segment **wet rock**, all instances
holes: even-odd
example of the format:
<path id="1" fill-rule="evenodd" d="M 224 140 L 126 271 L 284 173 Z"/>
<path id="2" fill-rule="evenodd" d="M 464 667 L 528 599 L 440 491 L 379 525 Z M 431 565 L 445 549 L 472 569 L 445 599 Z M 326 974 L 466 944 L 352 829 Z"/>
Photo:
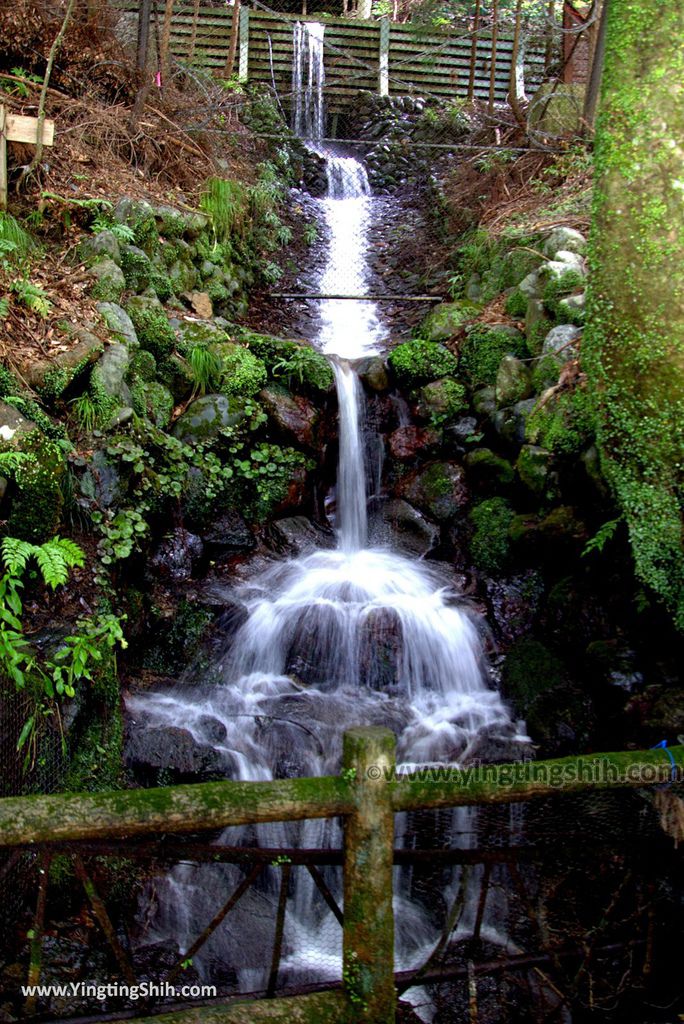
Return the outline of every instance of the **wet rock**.
<path id="1" fill-rule="evenodd" d="M 531 398 L 519 402 L 511 407 L 498 410 L 492 418 L 494 428 L 503 439 L 511 445 L 522 445 L 525 440 L 527 423 L 536 403 L 536 398 Z"/>
<path id="2" fill-rule="evenodd" d="M 116 465 L 110 462 L 104 451 L 97 450 L 93 454 L 81 478 L 80 485 L 81 493 L 86 497 L 97 502 L 99 506 L 106 509 L 119 506 L 127 494 L 128 482 L 121 474 Z"/>
<path id="3" fill-rule="evenodd" d="M 255 539 L 242 516 L 236 511 L 231 510 L 222 514 L 206 529 L 202 531 L 202 540 L 212 551 L 223 553 L 228 552 L 251 551 L 255 546 Z"/>
<path id="4" fill-rule="evenodd" d="M 483 416 L 490 417 L 494 415 L 496 411 L 496 403 L 495 388 L 488 386 L 475 392 L 473 396 L 473 406 L 478 415 Z"/>
<path id="5" fill-rule="evenodd" d="M 542 355 L 551 357 L 561 366 L 571 360 L 579 357 L 579 348 L 575 343 L 581 336 L 582 332 L 580 328 L 567 324 L 554 327 L 545 337 L 542 349 Z"/>
<path id="6" fill-rule="evenodd" d="M 180 727 L 159 727 L 145 728 L 143 722 L 134 722 L 127 739 L 124 752 L 125 763 L 144 781 L 156 781 L 160 770 L 171 775 L 173 782 L 188 782 L 217 780 L 225 777 L 225 763 L 221 755 L 210 746 L 197 743 L 190 732 Z"/>
<path id="7" fill-rule="evenodd" d="M 577 515 L 573 508 L 566 506 L 559 506 L 553 510 L 541 520 L 538 526 L 538 531 L 540 539 L 557 561 L 565 557 L 572 560 L 580 555 L 589 535 L 585 524 Z"/>
<path id="8" fill-rule="evenodd" d="M 360 379 L 365 386 L 372 391 L 377 392 L 382 392 L 387 390 L 389 386 L 389 381 L 386 364 L 380 357 L 369 357 L 371 358 L 361 360 L 356 365 L 356 370 Z"/>
<path id="9" fill-rule="evenodd" d="M 283 391 L 271 388 L 267 388 L 260 392 L 259 398 L 270 419 L 285 434 L 302 446 L 311 448 L 315 447 L 315 430 L 319 417 L 318 411 L 310 400 L 300 395 L 291 395 Z"/>
<path id="10" fill-rule="evenodd" d="M 510 462 L 487 448 L 477 448 L 467 453 L 465 457 L 465 464 L 469 473 L 469 477 L 479 489 L 491 489 L 496 492 L 509 487 L 512 483 L 515 476 L 513 468 Z"/>
<path id="11" fill-rule="evenodd" d="M 215 439 L 223 429 L 240 424 L 246 417 L 244 403 L 237 398 L 223 395 L 211 394 L 198 399 L 191 403 L 184 414 L 177 420 L 173 428 L 173 435 L 185 443 L 195 443 Z"/>
<path id="12" fill-rule="evenodd" d="M 101 301 L 112 302 L 117 302 L 126 288 L 126 280 L 123 272 L 113 260 L 106 258 L 94 264 L 89 271 L 89 276 L 93 282 L 91 291 L 93 296 Z"/>
<path id="13" fill-rule="evenodd" d="M 201 539 L 197 536 L 182 528 L 178 528 L 163 539 L 149 560 L 149 566 L 156 576 L 175 582 L 184 582 L 191 578 L 202 558 L 204 548 Z"/>
<path id="14" fill-rule="evenodd" d="M 454 517 L 468 502 L 469 494 L 465 478 L 465 470 L 461 465 L 449 462 L 433 462 L 407 476 L 399 485 L 399 496 L 405 498 L 409 503 L 417 506 L 439 522 L 444 522 Z"/>
<path id="15" fill-rule="evenodd" d="M 604 641 L 595 641 L 588 645 L 586 652 L 588 662 L 594 666 L 600 678 L 609 685 L 629 693 L 639 690 L 644 686 L 644 673 L 640 670 L 638 657 L 635 651 L 616 640 L 606 640 Z"/>
<path id="16" fill-rule="evenodd" d="M 533 391 L 531 373 L 526 363 L 511 354 L 503 356 L 498 368 L 495 389 L 496 404 L 499 408 L 513 405 L 517 402 L 529 398 Z"/>
<path id="17" fill-rule="evenodd" d="M 477 444 L 481 437 L 477 431 L 477 421 L 473 416 L 460 417 L 455 423 L 448 426 L 445 430 L 445 436 L 450 442 L 454 443 L 457 448 L 461 449 L 468 445 Z"/>
<path id="18" fill-rule="evenodd" d="M 521 574 L 504 579 L 491 579 L 486 581 L 486 596 L 490 622 L 500 643 L 507 647 L 529 632 L 533 625 L 539 612 L 544 589 L 541 575 L 532 569 Z"/>
<path id="19" fill-rule="evenodd" d="M 415 426 L 406 426 L 398 428 L 389 435 L 388 443 L 391 456 L 400 461 L 411 461 L 418 455 L 436 447 L 441 442 L 441 434 L 437 430 Z"/>
<path id="20" fill-rule="evenodd" d="M 361 676 L 369 688 L 385 693 L 397 692 L 401 665 L 402 637 L 402 627 L 400 619 L 393 610 L 386 608 L 371 609 L 364 621 L 360 638 L 359 661 Z"/>
<path id="21" fill-rule="evenodd" d="M 332 533 L 303 516 L 295 516 L 278 520 L 270 524 L 266 532 L 265 540 L 270 549 L 280 554 L 298 556 L 306 552 L 324 548 L 329 549 L 335 547 L 335 540 Z"/>
<path id="22" fill-rule="evenodd" d="M 137 348 L 139 344 L 136 332 L 131 319 L 127 312 L 119 304 L 112 302 L 100 302 L 97 306 L 98 311 L 102 316 L 114 340 L 127 345 L 130 348 Z"/>
<path id="23" fill-rule="evenodd" d="M 440 534 L 439 527 L 425 518 L 419 511 L 407 502 L 400 499 L 393 499 L 382 503 L 374 513 L 371 519 L 370 538 L 373 545 L 389 546 L 399 552 L 417 557 L 424 557 L 439 544 Z"/>

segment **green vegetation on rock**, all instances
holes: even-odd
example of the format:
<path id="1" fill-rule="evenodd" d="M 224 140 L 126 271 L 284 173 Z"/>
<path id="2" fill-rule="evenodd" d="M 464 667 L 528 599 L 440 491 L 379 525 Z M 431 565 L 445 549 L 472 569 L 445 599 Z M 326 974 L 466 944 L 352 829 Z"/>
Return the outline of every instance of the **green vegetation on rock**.
<path id="1" fill-rule="evenodd" d="M 461 352 L 460 371 L 472 390 L 495 384 L 500 363 L 505 354 L 511 354 L 523 359 L 529 355 L 525 340 L 521 333 L 514 328 L 504 326 L 490 327 L 480 324 L 469 331 Z"/>
<path id="2" fill-rule="evenodd" d="M 484 572 L 497 574 L 505 570 L 509 562 L 510 548 L 508 532 L 514 513 L 510 504 L 505 498 L 495 497 L 481 502 L 471 510 L 469 517 L 474 529 L 469 545 L 471 556 L 475 565 Z"/>
<path id="3" fill-rule="evenodd" d="M 441 344 L 420 339 L 414 339 L 398 345 L 389 355 L 388 362 L 401 386 L 412 387 L 454 374 L 459 366 L 455 356 Z"/>

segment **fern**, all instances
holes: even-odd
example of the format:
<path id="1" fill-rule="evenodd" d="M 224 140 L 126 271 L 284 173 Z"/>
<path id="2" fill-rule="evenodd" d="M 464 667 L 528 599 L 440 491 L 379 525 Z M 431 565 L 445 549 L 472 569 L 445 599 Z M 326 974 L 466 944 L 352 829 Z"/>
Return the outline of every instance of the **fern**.
<path id="1" fill-rule="evenodd" d="M 54 590 L 57 586 L 65 584 L 69 575 L 69 569 L 75 567 L 82 567 L 84 563 L 84 553 L 75 543 L 65 538 L 56 537 L 39 546 L 34 546 L 34 555 L 45 584 Z"/>
<path id="2" fill-rule="evenodd" d="M 17 295 L 20 302 L 32 311 L 38 313 L 41 317 L 46 318 L 49 314 L 51 307 L 51 303 L 43 289 L 39 286 L 34 284 L 26 278 L 21 278 L 12 282 L 11 288 Z"/>
<path id="3" fill-rule="evenodd" d="M 13 216 L 5 212 L 0 212 L 0 243 L 6 243 L 12 246 L 12 252 L 19 257 L 26 257 L 36 248 L 36 244 L 33 238 L 19 223 Z"/>
<path id="4" fill-rule="evenodd" d="M 17 538 L 9 537 L 3 538 L 1 547 L 3 561 L 9 574 L 13 576 L 20 576 L 26 566 L 28 560 L 34 552 L 35 546 L 29 542 Z"/>
<path id="5" fill-rule="evenodd" d="M 7 451 L 5 452 L 0 452 L 0 473 L 4 475 L 13 473 L 27 462 L 35 461 L 31 454 L 23 452 Z"/>
<path id="6" fill-rule="evenodd" d="M 615 519 L 608 521 L 602 525 L 594 536 L 588 540 L 581 554 L 583 558 L 594 551 L 601 552 L 606 544 L 614 535 L 621 521 L 620 517 Z"/>
<path id="7" fill-rule="evenodd" d="M 4 319 L 8 316 L 9 312 L 9 300 L 6 298 L 0 298 L 0 320 Z"/>

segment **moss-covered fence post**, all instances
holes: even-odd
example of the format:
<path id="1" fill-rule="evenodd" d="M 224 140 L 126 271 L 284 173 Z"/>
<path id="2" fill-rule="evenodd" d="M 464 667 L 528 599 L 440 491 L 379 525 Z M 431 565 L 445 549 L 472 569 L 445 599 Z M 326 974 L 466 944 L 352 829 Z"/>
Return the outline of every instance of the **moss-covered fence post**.
<path id="1" fill-rule="evenodd" d="M 595 401 L 599 445 L 604 471 L 612 486 L 629 531 L 637 575 L 665 602 L 680 627 L 684 628 L 684 550 L 680 504 L 684 473 L 684 4 L 659 0 L 611 0 L 606 19 L 606 52 L 595 146 L 595 186 L 590 252 L 591 269 L 587 327 L 583 338 L 583 362 Z"/>
<path id="2" fill-rule="evenodd" d="M 354 811 L 345 817 L 343 984 L 353 1024 L 394 1024 L 396 997 L 393 977 L 394 929 L 392 898 L 392 877 L 394 821 L 389 780 L 395 769 L 395 737 L 389 729 L 357 727 L 344 734 L 343 774 L 353 777 L 356 798 Z"/>

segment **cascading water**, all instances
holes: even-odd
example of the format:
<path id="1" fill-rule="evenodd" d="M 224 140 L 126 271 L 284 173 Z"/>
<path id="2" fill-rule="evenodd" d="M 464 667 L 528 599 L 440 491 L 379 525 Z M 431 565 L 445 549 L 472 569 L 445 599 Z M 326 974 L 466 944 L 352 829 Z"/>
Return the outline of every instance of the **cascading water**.
<path id="1" fill-rule="evenodd" d="M 387 724 L 397 735 L 399 760 L 404 764 L 462 764 L 495 751 L 515 757 L 526 737 L 519 735 L 497 691 L 488 686 L 479 623 L 458 598 L 449 567 L 404 558 L 385 548 L 369 548 L 363 391 L 349 359 L 381 350 L 385 335 L 373 302 L 324 300 L 319 305 L 320 331 L 315 343 L 332 358 L 339 403 L 339 461 L 336 501 L 337 548 L 273 564 L 267 571 L 236 588 L 233 597 L 243 605 L 247 615 L 215 666 L 219 682 L 179 684 L 173 691 L 132 697 L 127 710 L 140 729 L 182 724 L 200 746 L 213 748 L 228 777 L 255 780 L 286 776 L 328 774 L 338 771 L 343 730 L 354 724 Z M 155 884 L 155 898 L 146 904 L 144 940 L 188 948 L 242 876 L 236 866 L 182 865 Z M 194 962 L 204 976 L 221 980 L 229 963 L 243 992 L 264 987 L 278 881 L 275 870 L 263 873 L 260 887 L 252 887 Z M 330 195 L 320 203 L 330 232 L 329 260 L 319 282 L 321 293 L 352 277 L 360 294 L 365 284 L 365 230 L 372 202 L 364 168 L 352 157 L 329 156 Z M 341 974 L 341 929 L 316 895 L 310 877 L 301 871 L 286 915 L 284 960 L 279 980 L 303 983 Z M 422 961 L 438 933 L 419 904 L 410 899 L 410 876 L 396 875 L 397 967 L 406 968 Z M 225 830 L 220 842 L 280 847 L 340 845 L 337 823 L 318 821 Z M 301 83 L 306 76 L 308 101 L 296 90 L 295 122 L 309 128 L 323 118 L 314 92 L 322 82 L 322 26 L 295 25 L 295 69 Z M 445 843 L 467 845 L 474 812 L 462 808 L 439 823 Z M 457 935 L 466 934 L 474 916 L 467 902 Z M 481 933 L 505 945 L 489 916 Z M 327 868 L 328 885 L 340 892 L 339 869 Z M 459 883 L 457 873 L 445 889 L 455 891 Z M 396 824 L 400 838 L 406 822 Z"/>

